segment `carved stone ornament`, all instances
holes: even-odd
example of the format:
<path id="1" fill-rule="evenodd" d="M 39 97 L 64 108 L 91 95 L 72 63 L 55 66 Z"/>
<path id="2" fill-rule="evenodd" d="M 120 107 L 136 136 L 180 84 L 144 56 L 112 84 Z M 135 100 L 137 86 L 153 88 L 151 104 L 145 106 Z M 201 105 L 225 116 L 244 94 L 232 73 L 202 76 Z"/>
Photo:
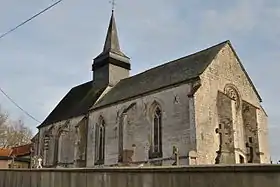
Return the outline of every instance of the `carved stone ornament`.
<path id="1" fill-rule="evenodd" d="M 240 97 L 238 92 L 234 85 L 231 84 L 227 84 L 224 89 L 224 93 L 233 100 L 236 101 L 236 108 L 237 110 L 240 106 Z"/>
<path id="2" fill-rule="evenodd" d="M 179 97 L 180 96 L 176 95 L 174 97 L 174 103 L 177 103 L 175 104 L 179 103 Z"/>

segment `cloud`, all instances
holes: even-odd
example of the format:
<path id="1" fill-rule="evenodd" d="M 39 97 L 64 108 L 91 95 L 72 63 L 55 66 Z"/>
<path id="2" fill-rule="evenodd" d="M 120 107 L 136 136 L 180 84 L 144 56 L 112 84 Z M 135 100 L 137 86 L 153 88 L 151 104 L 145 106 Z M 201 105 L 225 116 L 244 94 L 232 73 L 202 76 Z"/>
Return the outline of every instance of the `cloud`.
<path id="1" fill-rule="evenodd" d="M 250 76 L 263 97 L 264 105 L 270 118 L 270 126 L 273 131 L 270 135 L 273 158 L 280 158 L 280 153 L 278 144 L 277 135 L 280 131 L 277 124 L 280 119 L 277 109 L 280 104 L 277 94 L 280 90 L 276 87 L 279 76 L 279 45 L 280 28 L 279 24 L 280 12 L 280 1 L 274 0 L 244 0 L 226 1 L 214 0 L 210 1 L 198 0 L 185 1 L 181 0 L 158 0 L 150 1 L 125 0 L 117 2 L 116 11 L 116 18 L 121 46 L 124 52 L 131 57 L 132 65 L 132 75 L 167 61 L 172 60 L 230 38 Z M 101 52 L 110 15 L 110 4 L 104 1 L 95 1 L 87 0 L 81 1 L 67 0 L 42 15 L 4 38 L 0 40 L 0 59 L 1 63 L 0 76 L 0 86 L 12 96 L 20 105 L 42 121 L 71 87 L 91 79 L 91 67 L 92 59 Z M 54 2 L 47 0 L 37 1 L 33 0 L 25 1 L 10 0 L 2 3 L 0 9 L 0 33 L 4 32 Z M 24 115 L 8 101 L 4 96 L 0 96 L 2 107 L 7 108 L 15 118 Z M 26 122 L 35 130 L 37 123 L 25 117 Z"/>

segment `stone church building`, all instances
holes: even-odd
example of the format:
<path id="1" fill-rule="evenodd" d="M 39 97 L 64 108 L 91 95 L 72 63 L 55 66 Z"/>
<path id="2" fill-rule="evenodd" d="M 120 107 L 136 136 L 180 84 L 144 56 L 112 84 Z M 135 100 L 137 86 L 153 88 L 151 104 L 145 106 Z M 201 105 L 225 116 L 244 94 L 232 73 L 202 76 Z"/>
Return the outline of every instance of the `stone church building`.
<path id="1" fill-rule="evenodd" d="M 43 167 L 86 167 L 130 165 L 173 165 L 176 159 L 180 165 L 213 164 L 256 163 L 270 163 L 270 157 L 268 143 L 267 115 L 261 105 L 262 100 L 241 62 L 229 41 L 224 42 L 198 52 L 163 64 L 136 75 L 130 76 L 131 63 L 130 58 L 121 51 L 117 31 L 114 13 L 112 13 L 105 42 L 102 52 L 94 59 L 92 64 L 93 80 L 74 87 L 65 96 L 48 116 L 43 123 L 38 126 L 39 131 L 35 147 L 36 153 L 43 158 Z M 174 150 L 178 156 L 174 156 Z"/>

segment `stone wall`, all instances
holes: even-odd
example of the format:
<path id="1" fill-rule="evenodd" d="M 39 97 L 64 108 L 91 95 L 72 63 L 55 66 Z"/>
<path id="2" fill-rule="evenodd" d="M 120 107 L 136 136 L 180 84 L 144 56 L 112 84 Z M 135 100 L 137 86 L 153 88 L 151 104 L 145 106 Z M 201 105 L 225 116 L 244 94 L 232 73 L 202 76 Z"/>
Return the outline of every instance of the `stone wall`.
<path id="1" fill-rule="evenodd" d="M 271 158 L 269 154 L 266 154 L 270 152 L 269 147 L 268 128 L 267 123 L 268 125 L 268 119 L 267 115 L 262 107 L 258 110 L 257 111 L 258 129 L 259 147 L 259 152 L 264 154 L 260 154 L 260 158 L 262 162 L 267 163 L 269 163 Z"/>
<path id="2" fill-rule="evenodd" d="M 211 186 L 220 187 L 280 187 L 280 165 L 236 165 L 234 166 L 212 166 L 190 167 L 175 167 L 171 168 L 167 167 L 149 168 L 115 168 L 93 169 L 43 169 L 37 170 L 9 169 L 0 169 L 0 187 L 38 187 L 68 187 L 72 186 L 87 187 L 141 187 L 184 187 L 188 186 L 193 187 L 207 187 Z"/>
<path id="3" fill-rule="evenodd" d="M 218 128 L 219 122 L 217 111 L 217 97 L 218 91 L 225 93 L 234 101 L 235 105 L 233 113 L 234 141 L 236 158 L 240 156 L 246 157 L 247 151 L 245 144 L 244 133 L 244 129 L 242 115 L 242 100 L 246 101 L 257 108 L 257 112 L 260 112 L 261 108 L 260 101 L 244 71 L 243 70 L 234 52 L 228 43 L 219 53 L 201 76 L 201 86 L 195 94 L 194 96 L 195 102 L 195 113 L 197 133 L 198 164 L 215 164 L 216 151 L 219 149 L 219 135 L 214 133 L 216 128 Z M 261 113 L 258 117 L 258 121 L 264 130 L 258 132 L 262 138 L 260 139 L 260 149 L 263 153 L 261 160 L 262 163 L 269 163 L 269 157 L 267 137 L 267 127 L 266 118 L 262 110 Z M 238 164 L 238 159 L 235 160 Z"/>
<path id="4" fill-rule="evenodd" d="M 120 152 L 119 143 L 122 145 L 122 149 L 130 155 L 132 162 L 139 162 L 149 160 L 149 150 L 151 142 L 152 122 L 152 111 L 155 106 L 160 106 L 162 113 L 162 137 L 163 153 L 162 158 L 168 158 L 172 157 L 172 150 L 173 146 L 178 147 L 180 156 L 188 157 L 188 153 L 194 145 L 192 145 L 195 141 L 190 139 L 195 137 L 189 134 L 196 134 L 192 126 L 195 124 L 190 125 L 191 121 L 190 114 L 190 107 L 193 106 L 192 100 L 188 98 L 190 87 L 187 83 L 179 86 L 163 90 L 136 98 L 132 100 L 112 105 L 102 109 L 96 110 L 90 113 L 89 122 L 87 152 L 87 167 L 93 167 L 95 160 L 94 156 L 95 140 L 95 136 L 94 129 L 100 118 L 101 115 L 105 122 L 106 135 L 105 144 L 105 165 L 117 164 L 118 162 Z M 123 131 L 122 143 L 119 139 L 120 134 L 119 129 L 120 125 L 122 125 Z M 188 163 L 187 159 L 181 161 L 183 165 Z M 167 161 L 166 164 L 171 165 L 173 161 Z"/>
<path id="5" fill-rule="evenodd" d="M 242 103 L 242 115 L 244 128 L 244 132 L 245 142 L 247 150 L 247 159 L 248 163 L 260 163 L 259 141 L 258 132 L 257 113 L 257 108 L 252 105 L 244 101 Z"/>
<path id="6" fill-rule="evenodd" d="M 74 155 L 76 160 L 75 167 L 86 167 L 86 158 L 87 144 L 88 126 L 88 119 L 89 118 L 85 117 L 76 125 L 76 147 Z"/>
<path id="7" fill-rule="evenodd" d="M 233 122 L 233 113 L 232 100 L 226 95 L 220 92 L 218 92 L 217 100 L 217 104 L 218 124 L 219 124 L 217 129 L 215 130 L 218 135 L 219 133 L 219 148 L 217 152 L 217 155 L 215 159 L 215 163 L 217 164 L 228 163 L 233 164 L 236 162 L 235 160 L 234 143 Z"/>
<path id="8" fill-rule="evenodd" d="M 48 126 L 43 127 L 39 129 L 39 155 L 43 157 L 43 164 L 48 167 L 57 167 L 58 165 L 66 167 L 74 167 L 75 161 L 76 160 L 75 155 L 75 149 L 77 149 L 76 145 L 77 137 L 77 131 L 76 127 L 83 118 L 85 116 L 78 116 L 80 117 L 73 118 L 66 121 L 66 120 L 55 123 Z M 47 134 L 49 136 L 49 140 L 48 145 L 46 151 L 46 142 L 45 138 Z"/>
<path id="9" fill-rule="evenodd" d="M 255 124 L 255 136 L 258 143 L 255 150 L 259 160 L 254 162 L 269 163 L 270 159 L 268 144 L 267 116 L 260 104 L 260 100 L 229 44 L 227 44 L 219 53 L 212 63 L 201 76 L 201 86 L 195 93 L 196 85 L 187 84 L 183 84 L 156 91 L 133 99 L 108 106 L 90 112 L 88 121 L 84 119 L 85 116 L 76 117 L 67 121 L 62 121 L 40 129 L 40 133 L 39 154 L 43 156 L 45 166 L 55 166 L 58 162 L 67 164 L 71 167 L 78 166 L 83 167 L 87 158 L 87 167 L 94 167 L 95 159 L 95 128 L 101 116 L 105 121 L 106 136 L 105 139 L 105 165 L 113 165 L 118 163 L 121 155 L 124 160 L 132 162 L 145 162 L 149 160 L 149 151 L 151 146 L 152 128 L 152 112 L 157 105 L 162 111 L 162 142 L 163 148 L 161 158 L 166 160 L 163 165 L 171 165 L 175 160 L 166 161 L 173 156 L 172 153 L 173 146 L 179 147 L 179 154 L 181 157 L 181 164 L 214 164 L 219 156 L 219 150 L 221 153 L 221 133 L 218 133 L 219 124 L 224 123 L 224 118 L 228 118 L 231 124 L 231 128 L 227 133 L 231 133 L 228 137 L 230 141 L 230 150 L 234 149 L 234 157 L 224 163 L 241 162 L 247 162 L 248 152 L 248 145 L 246 148 L 246 142 L 248 138 L 248 131 L 245 126 L 246 121 L 250 121 L 251 124 Z M 252 105 L 254 112 L 254 118 L 248 117 L 244 123 L 243 107 L 242 103 L 246 103 Z M 44 137 L 49 130 L 50 134 L 49 146 L 48 150 L 44 152 Z M 227 102 L 219 102 L 218 92 L 223 93 L 227 97 Z M 60 133 L 67 123 L 68 132 L 58 141 Z M 189 163 L 190 153 L 193 160 Z M 76 128 L 78 124 L 83 124 L 80 128 Z M 60 155 L 67 154 L 67 159 Z M 110 90 L 109 86 L 103 94 Z"/>

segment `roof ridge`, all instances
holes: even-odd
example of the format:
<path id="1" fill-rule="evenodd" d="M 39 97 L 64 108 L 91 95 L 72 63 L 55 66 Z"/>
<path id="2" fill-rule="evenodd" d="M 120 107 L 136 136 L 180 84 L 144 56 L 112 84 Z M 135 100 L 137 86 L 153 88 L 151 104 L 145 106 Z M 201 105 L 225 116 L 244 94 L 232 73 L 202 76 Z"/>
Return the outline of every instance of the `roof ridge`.
<path id="1" fill-rule="evenodd" d="M 144 94 L 173 85 L 180 83 L 184 81 L 194 79 L 200 76 L 221 50 L 230 41 L 228 40 L 225 41 L 186 56 L 168 62 L 147 70 L 133 76 L 123 79 L 117 84 L 108 92 L 102 98 L 99 102 L 94 105 L 91 109 L 96 109 L 114 103 Z"/>
<path id="2" fill-rule="evenodd" d="M 213 46 L 210 46 L 201 50 L 190 54 L 186 56 L 181 57 L 174 60 L 169 61 L 165 63 L 159 65 L 151 68 L 139 73 L 134 75 L 121 80 L 120 82 L 130 78 L 135 77 L 137 76 L 153 70 L 157 68 L 161 67 L 174 62 L 180 60 L 185 59 L 183 58 L 188 58 L 194 55 L 196 55 L 200 53 L 202 53 L 206 51 L 219 46 L 219 45 L 223 45 L 223 46 L 228 43 L 230 43 L 229 39 L 224 41 L 219 43 Z"/>
<path id="3" fill-rule="evenodd" d="M 86 84 L 91 83 L 89 82 L 93 82 L 93 80 L 91 80 L 86 82 L 85 82 L 77 85 L 73 87 L 68 91 L 70 91 L 75 88 L 83 86 Z"/>

